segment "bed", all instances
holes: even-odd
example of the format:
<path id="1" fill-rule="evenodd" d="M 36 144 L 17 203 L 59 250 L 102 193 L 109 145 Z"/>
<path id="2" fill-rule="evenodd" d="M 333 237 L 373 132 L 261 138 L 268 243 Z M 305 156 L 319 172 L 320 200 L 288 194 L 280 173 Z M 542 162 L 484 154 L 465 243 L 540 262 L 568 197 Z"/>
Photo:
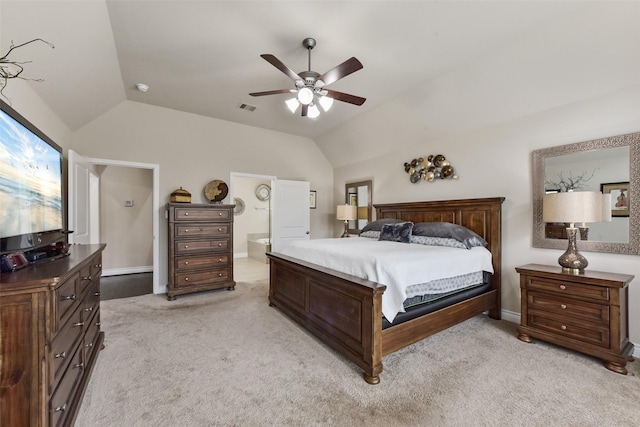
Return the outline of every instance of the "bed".
<path id="1" fill-rule="evenodd" d="M 385 325 L 382 306 L 382 297 L 387 287 L 378 283 L 316 264 L 278 253 L 268 253 L 270 269 L 269 303 L 280 310 L 326 344 L 362 369 L 365 382 L 378 385 L 383 368 L 382 357 L 486 311 L 493 319 L 500 319 L 501 249 L 501 208 L 504 198 L 469 199 L 385 204 L 375 205 L 377 219 L 399 219 L 415 223 L 432 222 L 446 222 L 461 225 L 476 233 L 486 241 L 493 269 L 485 287 L 452 304 L 439 306 L 436 310 L 397 324 Z"/>

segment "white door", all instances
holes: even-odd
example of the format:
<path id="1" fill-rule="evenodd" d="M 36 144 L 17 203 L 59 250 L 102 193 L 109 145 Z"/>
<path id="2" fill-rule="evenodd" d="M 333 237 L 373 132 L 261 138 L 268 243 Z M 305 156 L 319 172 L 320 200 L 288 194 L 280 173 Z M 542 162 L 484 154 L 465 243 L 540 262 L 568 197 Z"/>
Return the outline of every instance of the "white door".
<path id="1" fill-rule="evenodd" d="M 94 235 L 99 226 L 99 212 L 92 212 L 91 207 L 95 209 L 98 205 L 99 195 L 99 178 L 94 166 L 88 160 L 72 150 L 69 150 L 68 155 L 69 159 L 68 166 L 68 221 L 69 229 L 73 231 L 69 236 L 69 243 L 83 244 L 96 243 L 99 241 L 99 236 Z M 97 223 L 92 227 L 92 220 Z"/>
<path id="2" fill-rule="evenodd" d="M 280 252 L 291 240 L 309 239 L 310 235 L 310 183 L 306 181 L 292 181 L 276 179 L 272 181 L 272 232 L 271 236 L 272 242 L 272 252 Z"/>

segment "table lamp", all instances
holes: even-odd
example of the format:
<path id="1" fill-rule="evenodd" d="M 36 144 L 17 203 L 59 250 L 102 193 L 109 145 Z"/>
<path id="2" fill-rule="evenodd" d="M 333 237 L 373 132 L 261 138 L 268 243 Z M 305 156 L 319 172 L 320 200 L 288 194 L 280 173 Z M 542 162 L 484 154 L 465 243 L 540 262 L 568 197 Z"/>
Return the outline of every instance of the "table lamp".
<path id="1" fill-rule="evenodd" d="M 336 215 L 338 220 L 344 220 L 344 232 L 341 237 L 346 238 L 350 237 L 348 231 L 348 221 L 357 219 L 357 206 L 345 204 L 345 205 L 337 205 L 337 211 Z"/>

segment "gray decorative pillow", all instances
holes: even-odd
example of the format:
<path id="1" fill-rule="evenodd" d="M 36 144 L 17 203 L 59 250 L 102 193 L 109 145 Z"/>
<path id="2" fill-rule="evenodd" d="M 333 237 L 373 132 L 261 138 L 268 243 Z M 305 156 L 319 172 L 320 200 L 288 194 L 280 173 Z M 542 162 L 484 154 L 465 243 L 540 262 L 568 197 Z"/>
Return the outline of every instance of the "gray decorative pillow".
<path id="1" fill-rule="evenodd" d="M 404 243 L 410 243 L 410 239 L 412 231 L 413 226 L 413 222 L 402 222 L 400 223 L 384 224 L 380 233 L 379 240 L 382 241 L 392 241 Z"/>
<path id="2" fill-rule="evenodd" d="M 444 238 L 452 238 L 464 244 L 469 249 L 476 246 L 481 246 L 486 247 L 487 243 L 484 239 L 474 232 L 463 226 L 446 222 L 423 222 L 414 225 L 412 233 L 416 236 L 424 236 Z"/>
<path id="3" fill-rule="evenodd" d="M 362 232 L 373 231 L 378 231 L 378 232 L 382 230 L 383 225 L 388 224 L 398 223 L 402 223 L 406 222 L 406 221 L 398 219 L 382 219 L 367 223 L 365 226 L 361 231 L 362 235 Z"/>
<path id="4" fill-rule="evenodd" d="M 465 249 L 469 249 L 465 244 L 455 239 L 451 238 L 445 238 L 426 236 L 420 236 L 412 235 L 410 239 L 410 243 L 415 244 L 427 245 L 434 246 L 441 246 L 457 248 Z"/>
<path id="5" fill-rule="evenodd" d="M 376 231 L 370 230 L 369 231 L 365 231 L 360 233 L 359 236 L 362 237 L 370 238 L 379 239 L 380 233 L 380 231 Z"/>

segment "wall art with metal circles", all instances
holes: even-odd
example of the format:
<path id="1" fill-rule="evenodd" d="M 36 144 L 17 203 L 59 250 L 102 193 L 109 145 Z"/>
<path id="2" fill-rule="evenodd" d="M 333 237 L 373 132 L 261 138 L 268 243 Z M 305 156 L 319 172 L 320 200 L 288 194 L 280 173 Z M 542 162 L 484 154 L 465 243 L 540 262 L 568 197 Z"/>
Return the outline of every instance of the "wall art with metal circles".
<path id="1" fill-rule="evenodd" d="M 434 182 L 439 180 L 450 179 L 457 180 L 458 176 L 449 161 L 441 154 L 431 155 L 412 159 L 410 162 L 404 162 L 404 171 L 409 174 L 410 182 L 417 183 L 423 180 L 429 182 Z"/>

